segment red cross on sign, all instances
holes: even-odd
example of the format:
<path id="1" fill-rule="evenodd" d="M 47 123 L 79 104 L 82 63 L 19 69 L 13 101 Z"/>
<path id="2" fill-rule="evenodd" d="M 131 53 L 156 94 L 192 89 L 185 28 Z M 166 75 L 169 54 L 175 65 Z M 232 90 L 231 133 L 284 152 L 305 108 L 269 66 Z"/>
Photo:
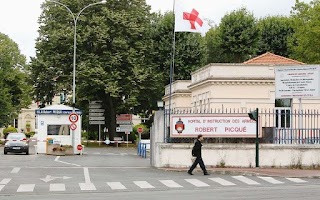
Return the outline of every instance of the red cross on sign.
<path id="1" fill-rule="evenodd" d="M 194 9 L 193 8 L 191 13 L 183 12 L 183 19 L 185 20 L 189 20 L 189 21 L 191 25 L 191 29 L 195 29 L 194 30 L 196 29 L 195 24 L 196 23 L 200 25 L 198 26 L 202 27 L 203 23 L 203 20 L 202 22 L 201 18 L 198 17 L 199 14 L 197 10 Z"/>

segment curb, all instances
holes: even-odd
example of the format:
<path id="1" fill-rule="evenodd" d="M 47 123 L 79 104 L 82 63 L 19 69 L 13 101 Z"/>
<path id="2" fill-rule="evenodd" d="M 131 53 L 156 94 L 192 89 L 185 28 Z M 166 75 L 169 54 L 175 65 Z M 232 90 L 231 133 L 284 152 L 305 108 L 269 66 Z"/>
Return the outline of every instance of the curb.
<path id="1" fill-rule="evenodd" d="M 297 175 L 289 174 L 283 173 L 285 174 L 278 174 L 270 172 L 260 172 L 250 171 L 242 170 L 244 171 L 238 170 L 228 170 L 218 169 L 220 170 L 214 169 L 210 169 L 210 168 L 206 170 L 212 174 L 229 175 L 234 175 L 253 176 L 268 176 L 272 177 L 295 178 L 305 178 L 320 179 L 320 176 L 318 175 L 305 175 L 301 174 Z M 183 172 L 187 173 L 188 168 L 158 168 L 165 171 L 179 172 Z M 202 173 L 201 169 L 195 169 L 195 172 L 198 173 Z"/>

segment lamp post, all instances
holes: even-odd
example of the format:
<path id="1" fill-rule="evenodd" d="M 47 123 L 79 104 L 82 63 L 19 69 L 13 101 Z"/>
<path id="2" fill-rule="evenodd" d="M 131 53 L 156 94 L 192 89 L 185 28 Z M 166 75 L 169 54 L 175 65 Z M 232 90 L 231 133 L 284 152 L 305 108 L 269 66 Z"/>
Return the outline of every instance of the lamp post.
<path id="1" fill-rule="evenodd" d="M 81 9 L 75 17 L 75 15 L 70 9 L 69 7 L 68 7 L 64 4 L 58 1 L 52 0 L 48 1 L 54 3 L 55 3 L 60 5 L 66 8 L 71 15 L 72 15 L 74 23 L 74 42 L 73 47 L 74 45 L 73 54 L 73 75 L 72 94 L 72 103 L 73 111 L 71 112 L 75 113 L 75 90 L 76 86 L 75 82 L 76 74 L 76 32 L 77 22 L 80 15 L 85 9 L 94 5 L 101 4 L 103 4 L 107 2 L 106 0 L 102 0 L 101 2 L 93 3 L 90 4 Z M 75 139 L 74 130 L 72 130 L 72 141 L 73 151 L 75 148 Z"/>

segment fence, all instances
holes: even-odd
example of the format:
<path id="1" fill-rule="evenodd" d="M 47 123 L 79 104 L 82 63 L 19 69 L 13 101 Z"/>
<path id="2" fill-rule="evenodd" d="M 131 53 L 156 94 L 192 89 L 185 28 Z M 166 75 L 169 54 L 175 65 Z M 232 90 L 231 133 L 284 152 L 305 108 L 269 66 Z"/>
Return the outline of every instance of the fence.
<path id="1" fill-rule="evenodd" d="M 320 114 L 318 110 L 293 110 L 287 107 L 279 107 L 272 109 L 259 109 L 259 130 L 263 136 L 259 139 L 261 143 L 288 144 L 320 144 Z M 165 128 L 165 136 L 166 134 L 165 142 L 170 143 L 188 143 L 193 142 L 195 138 L 178 138 L 170 137 L 170 117 L 173 115 L 186 114 L 190 115 L 197 114 L 197 115 L 202 114 L 206 116 L 212 116 L 220 114 L 228 115 L 237 114 L 247 114 L 255 109 L 214 109 L 205 111 L 201 111 L 188 108 L 177 108 L 170 111 L 166 109 L 164 113 L 165 120 L 164 124 Z M 213 137 L 211 138 L 205 138 L 205 142 L 210 143 L 254 143 L 256 138 L 233 138 Z"/>

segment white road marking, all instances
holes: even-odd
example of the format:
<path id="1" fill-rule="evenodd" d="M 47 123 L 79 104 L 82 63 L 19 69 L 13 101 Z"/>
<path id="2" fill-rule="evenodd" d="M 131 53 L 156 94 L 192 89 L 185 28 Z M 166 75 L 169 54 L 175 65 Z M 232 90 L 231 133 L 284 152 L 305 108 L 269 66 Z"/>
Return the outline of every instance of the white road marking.
<path id="1" fill-rule="evenodd" d="M 154 188 L 154 186 L 153 186 L 146 181 L 134 181 L 135 184 L 139 187 L 145 189 Z"/>
<path id="2" fill-rule="evenodd" d="M 0 185 L 0 191 L 6 186 L 4 185 Z"/>
<path id="3" fill-rule="evenodd" d="M 84 171 L 85 183 L 91 183 L 89 172 L 88 168 L 84 167 L 84 169 L 83 167 Z"/>
<path id="4" fill-rule="evenodd" d="M 66 190 L 65 185 L 66 184 L 50 184 L 50 189 L 49 190 L 54 192 L 61 191 L 65 191 Z"/>
<path id="5" fill-rule="evenodd" d="M 11 172 L 12 173 L 18 173 L 19 172 L 21 168 L 19 168 L 15 167 L 17 168 L 13 168 Z"/>
<path id="6" fill-rule="evenodd" d="M 159 180 L 160 182 L 168 187 L 173 188 L 180 188 L 184 186 L 181 186 L 181 185 L 177 183 L 172 180 Z"/>
<path id="7" fill-rule="evenodd" d="M 232 186 L 237 185 L 233 183 L 221 178 L 208 178 L 211 180 L 221 185 L 226 186 Z"/>
<path id="8" fill-rule="evenodd" d="M 107 183 L 112 190 L 120 190 L 127 189 L 124 185 L 119 182 L 107 182 Z"/>
<path id="9" fill-rule="evenodd" d="M 0 185 L 4 185 L 8 184 L 11 180 L 11 178 L 6 178 L 8 179 L 3 179 L 0 183 Z"/>
<path id="10" fill-rule="evenodd" d="M 91 191 L 96 190 L 96 188 L 94 184 L 92 183 L 79 183 L 80 189 L 84 191 L 86 191 L 93 190 Z"/>
<path id="11" fill-rule="evenodd" d="M 33 192 L 35 185 L 36 184 L 21 184 L 17 190 L 17 192 Z"/>
<path id="12" fill-rule="evenodd" d="M 283 184 L 284 182 L 279 181 L 275 179 L 272 177 L 264 177 L 258 176 L 258 178 L 262 179 L 270 183 L 275 184 Z"/>
<path id="13" fill-rule="evenodd" d="M 197 179 L 185 179 L 185 181 L 186 181 L 197 187 L 208 187 L 209 185 Z"/>
<path id="14" fill-rule="evenodd" d="M 299 178 L 286 178 L 287 180 L 297 183 L 305 183 L 308 182 Z"/>
<path id="15" fill-rule="evenodd" d="M 243 176 L 232 176 L 233 178 L 238 180 L 249 185 L 259 185 L 261 184 L 248 178 Z"/>
<path id="16" fill-rule="evenodd" d="M 70 163 L 62 161 L 59 160 L 60 156 L 56 156 L 55 160 L 53 161 L 59 162 L 64 164 L 71 165 L 79 167 L 82 167 L 80 165 L 72 163 Z"/>

